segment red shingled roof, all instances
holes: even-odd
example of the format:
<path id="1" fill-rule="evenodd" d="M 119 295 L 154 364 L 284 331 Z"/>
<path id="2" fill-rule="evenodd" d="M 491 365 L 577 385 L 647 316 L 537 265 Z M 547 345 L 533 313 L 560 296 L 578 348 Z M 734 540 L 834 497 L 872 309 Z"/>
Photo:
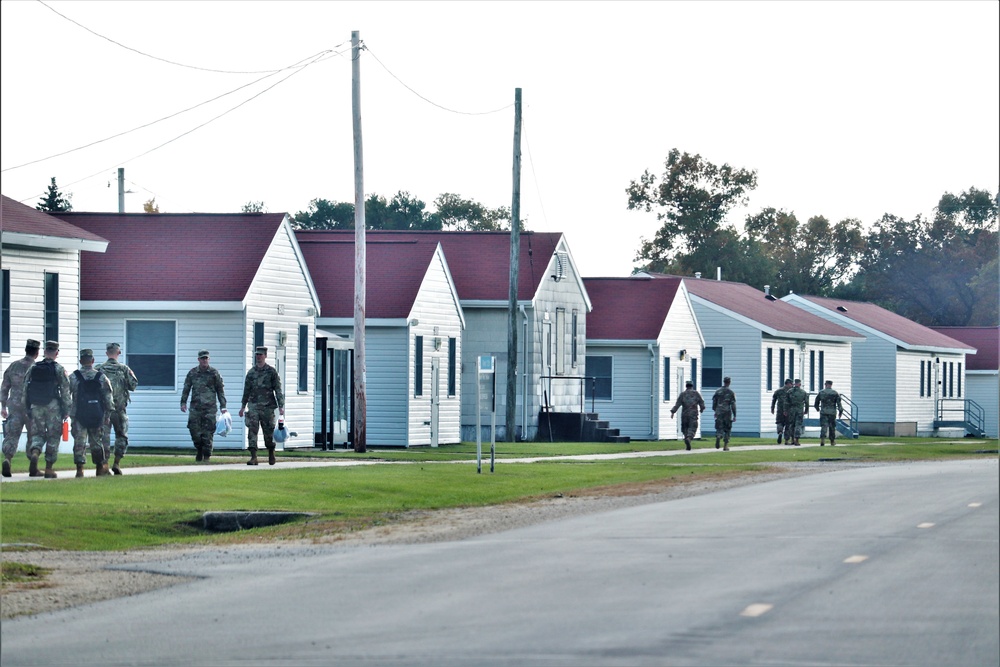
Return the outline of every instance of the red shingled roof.
<path id="1" fill-rule="evenodd" d="M 593 309 L 587 318 L 587 340 L 654 340 L 658 337 L 681 284 L 681 278 L 657 280 L 648 277 L 639 276 L 618 278 L 583 278 Z"/>
<path id="2" fill-rule="evenodd" d="M 966 349 L 970 346 L 946 335 L 871 303 L 821 297 L 800 295 L 804 299 L 848 319 L 882 333 L 909 346 Z"/>
<path id="3" fill-rule="evenodd" d="M 381 239 L 366 231 L 366 282 L 365 310 L 367 318 L 406 318 L 411 311 L 438 244 L 431 235 L 408 239 Z M 354 277 L 355 255 L 354 232 L 298 230 L 296 236 L 319 296 L 323 317 L 350 318 L 354 317 Z"/>
<path id="4" fill-rule="evenodd" d="M 991 327 L 930 327 L 935 331 L 966 344 L 977 349 L 977 354 L 966 357 L 967 370 L 1000 370 L 1000 331 L 1000 327 L 993 326 Z"/>
<path id="5" fill-rule="evenodd" d="M 2 222 L 0 226 L 6 232 L 27 234 L 102 242 L 107 240 L 97 234 L 64 221 L 52 215 L 23 204 L 4 195 L 0 195 L 0 218 Z"/>
<path id="6" fill-rule="evenodd" d="M 268 214 L 252 213 L 226 214 L 132 214 L 71 212 L 58 214 L 59 219 L 109 239 L 108 251 L 102 256 L 84 252 L 81 262 L 81 300 L 168 301 L 242 301 L 284 217 L 283 213 Z"/>
<path id="7" fill-rule="evenodd" d="M 442 246 L 460 300 L 505 301 L 509 299 L 510 249 L 510 232 L 396 231 L 371 230 L 366 232 L 366 242 L 369 249 L 376 243 L 432 240 Z M 524 232 L 520 236 L 518 299 L 528 301 L 534 297 L 545 276 L 545 270 L 562 237 L 561 233 Z M 322 232 L 304 231 L 296 232 L 300 243 L 313 234 L 327 234 L 331 238 L 354 239 L 354 230 L 335 230 Z"/>
<path id="8" fill-rule="evenodd" d="M 861 338 L 857 333 L 783 301 L 767 299 L 764 292 L 744 283 L 701 279 L 685 278 L 685 286 L 690 293 L 758 323 L 769 329 L 782 334 L 808 336 L 812 335 Z"/>

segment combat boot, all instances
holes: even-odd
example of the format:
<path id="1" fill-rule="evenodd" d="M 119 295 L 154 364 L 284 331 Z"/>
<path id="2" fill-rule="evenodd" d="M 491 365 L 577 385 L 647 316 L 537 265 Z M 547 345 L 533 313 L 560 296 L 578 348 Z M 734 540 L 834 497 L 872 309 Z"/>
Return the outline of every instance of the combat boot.
<path id="1" fill-rule="evenodd" d="M 95 463 L 96 475 L 97 477 L 110 475 L 111 473 L 108 466 L 106 462 Z"/>
<path id="2" fill-rule="evenodd" d="M 689 437 L 684 439 L 686 450 L 689 451 L 691 450 L 691 443 Z"/>
<path id="3" fill-rule="evenodd" d="M 29 457 L 29 477 L 42 477 L 43 475 L 38 468 L 38 462 L 39 454 L 35 453 Z"/>
<path id="4" fill-rule="evenodd" d="M 821 447 L 824 446 L 825 446 L 824 441 L 825 440 L 821 438 L 819 443 Z"/>
<path id="5" fill-rule="evenodd" d="M 45 479 L 53 479 L 57 478 L 57 473 L 53 469 L 51 465 L 47 463 L 45 468 L 44 475 Z"/>
<path id="6" fill-rule="evenodd" d="M 729 451 L 728 442 L 728 441 L 724 443 L 723 451 Z"/>
<path id="7" fill-rule="evenodd" d="M 110 470 L 116 475 L 121 475 L 123 474 L 119 466 L 122 456 L 116 455 L 114 461 L 113 465 Z"/>
<path id="8" fill-rule="evenodd" d="M 831 447 L 835 446 L 835 439 L 831 437 L 831 444 L 830 442 Z"/>
<path id="9" fill-rule="evenodd" d="M 718 449 L 720 448 L 720 437 L 718 436 L 716 436 L 715 444 L 715 448 Z"/>
<path id="10" fill-rule="evenodd" d="M 255 466 L 259 465 L 257 454 L 257 450 L 253 448 L 250 452 L 250 460 L 246 462 L 248 466 Z"/>
<path id="11" fill-rule="evenodd" d="M 76 472 L 75 477 L 78 478 L 83 478 L 84 476 L 84 464 L 77 464 L 76 467 Z"/>
<path id="12" fill-rule="evenodd" d="M 2 464 L 2 477 L 12 477 L 11 468 L 11 461 L 5 458 Z"/>
<path id="13" fill-rule="evenodd" d="M 273 446 L 268 449 L 268 465 L 276 465 L 275 451 Z"/>
<path id="14" fill-rule="evenodd" d="M 200 463 L 203 459 L 203 455 L 202 448 L 197 446 L 196 450 L 196 454 L 195 461 Z"/>

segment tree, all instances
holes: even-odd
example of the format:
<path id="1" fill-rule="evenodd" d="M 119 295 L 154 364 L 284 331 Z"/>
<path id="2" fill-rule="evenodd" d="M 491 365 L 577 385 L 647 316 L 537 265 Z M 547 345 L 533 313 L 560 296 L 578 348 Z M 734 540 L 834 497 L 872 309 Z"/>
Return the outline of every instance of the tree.
<path id="1" fill-rule="evenodd" d="M 464 199 L 459 195 L 451 193 L 442 193 L 434 201 L 435 212 L 431 215 L 436 218 L 440 229 L 458 231 L 510 231 L 511 212 L 508 207 L 489 208 L 474 200 Z"/>
<path id="2" fill-rule="evenodd" d="M 155 197 L 144 202 L 143 207 L 144 212 L 148 214 L 156 214 L 160 213 L 159 208 L 155 201 Z"/>
<path id="3" fill-rule="evenodd" d="M 307 210 L 295 214 L 292 218 L 292 224 L 294 228 L 299 229 L 328 230 L 337 229 L 353 229 L 355 212 L 353 203 L 339 202 L 319 198 L 311 200 Z"/>
<path id="4" fill-rule="evenodd" d="M 746 203 L 748 194 L 757 184 L 756 171 L 734 168 L 727 164 L 717 166 L 698 155 L 692 155 L 671 149 L 666 160 L 664 173 L 660 182 L 648 170 L 627 188 L 629 210 L 656 211 L 658 220 L 663 224 L 652 240 L 643 240 L 636 259 L 645 262 L 648 270 L 659 271 L 666 267 L 684 265 L 675 262 L 679 255 L 711 246 L 721 228 L 725 216 L 734 206 Z M 735 230 L 730 230 L 729 235 L 731 240 Z"/>
<path id="5" fill-rule="evenodd" d="M 56 178 L 52 176 L 50 185 L 48 186 L 46 195 L 42 198 L 36 206 L 37 210 L 51 213 L 66 212 L 73 210 L 71 205 L 72 194 L 63 195 L 60 191 L 56 183 Z"/>
<path id="6" fill-rule="evenodd" d="M 249 201 L 243 205 L 241 211 L 244 213 L 268 213 L 266 205 L 263 201 Z"/>
<path id="7" fill-rule="evenodd" d="M 384 197 L 373 194 L 366 201 L 366 228 L 376 230 L 440 230 L 442 225 L 425 211 L 426 204 L 421 200 L 411 196 L 409 192 L 400 191 L 387 202 Z"/>

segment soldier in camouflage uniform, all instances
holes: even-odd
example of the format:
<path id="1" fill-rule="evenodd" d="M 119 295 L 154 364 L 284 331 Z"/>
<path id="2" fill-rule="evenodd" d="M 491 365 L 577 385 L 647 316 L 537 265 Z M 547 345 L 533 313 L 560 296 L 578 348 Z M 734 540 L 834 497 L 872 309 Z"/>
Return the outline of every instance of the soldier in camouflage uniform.
<path id="1" fill-rule="evenodd" d="M 216 414 L 218 398 L 218 409 L 223 413 L 227 412 L 223 380 L 220 373 L 209 365 L 210 356 L 208 350 L 204 349 L 198 352 L 198 365 L 190 370 L 185 379 L 181 400 L 181 412 L 188 412 L 187 400 L 190 394 L 191 402 L 187 425 L 197 452 L 196 461 L 209 461 L 212 451 L 217 418 Z"/>
<path id="2" fill-rule="evenodd" d="M 716 437 L 715 448 L 719 450 L 720 439 L 724 439 L 724 450 L 728 452 L 732 424 L 736 417 L 736 397 L 730 387 L 731 377 L 724 377 L 724 385 L 714 393 L 712 403 L 715 414 L 715 421 Z"/>
<path id="3" fill-rule="evenodd" d="M 695 436 L 698 429 L 699 416 L 705 409 L 705 404 L 701 396 L 694 388 L 693 382 L 689 381 L 686 384 L 686 390 L 679 395 L 675 404 L 670 413 L 672 419 L 678 409 L 682 409 L 682 428 L 686 450 L 691 450 L 691 441 Z"/>
<path id="4" fill-rule="evenodd" d="M 836 421 L 838 417 L 843 415 L 843 408 L 840 394 L 832 388 L 832 380 L 826 380 L 824 389 L 817 394 L 814 403 L 814 408 L 818 410 L 820 415 L 820 445 L 824 446 L 824 436 L 828 432 L 831 446 L 835 446 L 836 432 Z"/>
<path id="5" fill-rule="evenodd" d="M 29 416 L 31 440 L 28 445 L 29 477 L 39 477 L 44 475 L 38 469 L 38 460 L 44 448 L 45 466 L 44 477 L 51 479 L 58 477 L 53 468 L 58 456 L 59 440 L 62 434 L 63 423 L 68 419 L 71 400 L 69 380 L 63 367 L 55 361 L 59 351 L 59 342 L 46 340 L 43 360 L 37 362 L 30 368 L 25 376 L 23 391 L 23 403 Z"/>
<path id="6" fill-rule="evenodd" d="M 275 407 L 284 417 L 284 397 L 279 376 L 275 368 L 266 363 L 268 348 L 262 346 L 255 349 L 255 364 L 246 375 L 239 416 L 244 417 L 248 433 L 248 447 L 251 457 L 247 465 L 258 466 L 257 451 L 258 429 L 262 429 L 265 445 L 268 451 L 268 463 L 273 466 L 276 462 L 273 435 L 275 427 Z"/>
<path id="7" fill-rule="evenodd" d="M 775 420 L 777 435 L 777 443 L 781 444 L 785 427 L 786 411 L 785 400 L 785 396 L 788 390 L 792 389 L 792 379 L 786 379 L 783 386 L 772 393 L 771 413 L 775 415 Z M 785 444 L 791 444 L 790 441 Z"/>
<path id="8" fill-rule="evenodd" d="M 89 445 L 91 457 L 96 469 L 97 477 L 111 474 L 108 465 L 108 457 L 103 445 L 106 432 L 110 430 L 110 415 L 114 408 L 114 402 L 112 385 L 108 377 L 95 368 L 93 350 L 85 347 L 80 353 L 80 369 L 70 375 L 70 391 L 72 398 L 70 413 L 74 442 L 73 453 L 77 479 L 84 477 L 84 467 L 86 463 L 86 453 Z M 84 380 L 90 380 L 100 375 L 101 389 L 101 405 L 104 414 L 102 422 L 99 426 L 85 426 L 77 420 L 80 383 Z"/>
<path id="9" fill-rule="evenodd" d="M 802 388 L 800 379 L 795 379 L 793 387 L 787 391 L 785 396 L 786 410 L 785 438 L 786 444 L 790 443 L 794 446 L 799 446 L 805 412 L 808 408 L 808 393 Z"/>
<path id="10" fill-rule="evenodd" d="M 11 478 L 11 462 L 17 450 L 21 433 L 28 422 L 23 402 L 23 386 L 25 374 L 34 363 L 39 353 L 40 344 L 38 340 L 28 339 L 25 346 L 25 357 L 10 364 L 4 372 L 0 389 L 0 416 L 5 420 L 4 424 L 2 476 Z M 27 439 L 30 443 L 30 429 Z"/>
<path id="11" fill-rule="evenodd" d="M 138 382 L 135 373 L 126 365 L 118 361 L 121 351 L 120 344 L 113 342 L 107 344 L 106 349 L 108 359 L 96 367 L 108 377 L 112 384 L 114 399 L 114 407 L 110 414 L 110 423 L 115 433 L 114 461 L 111 470 L 115 475 L 122 475 L 120 463 L 127 451 L 128 445 L 128 431 L 129 421 L 126 409 L 130 399 L 130 393 L 136 389 Z M 103 446 L 106 458 L 110 457 L 111 428 L 107 428 L 104 435 Z"/>

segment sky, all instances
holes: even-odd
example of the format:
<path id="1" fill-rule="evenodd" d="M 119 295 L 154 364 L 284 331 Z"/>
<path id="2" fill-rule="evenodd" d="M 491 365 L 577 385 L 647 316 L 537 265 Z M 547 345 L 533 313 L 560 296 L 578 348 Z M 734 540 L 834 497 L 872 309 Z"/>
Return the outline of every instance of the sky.
<path id="1" fill-rule="evenodd" d="M 125 211 L 138 212 L 153 197 L 161 212 L 237 212 L 248 202 L 263 201 L 268 212 L 300 212 L 315 198 L 354 202 L 351 33 L 358 30 L 363 44 L 360 71 L 364 190 L 388 198 L 403 190 L 429 205 L 442 193 L 454 193 L 493 208 L 513 203 L 514 89 L 523 90 L 520 209 L 527 230 L 563 232 L 583 276 L 624 276 L 633 272 L 637 250 L 659 227 L 655 214 L 628 210 L 626 188 L 647 170 L 659 177 L 671 148 L 758 173 L 758 187 L 728 221 L 735 224 L 768 206 L 794 212 L 801 221 L 820 214 L 833 222 L 852 217 L 869 226 L 887 212 L 906 218 L 930 214 L 942 194 L 976 187 L 996 194 L 1000 180 L 1000 3 L 987 1 L 798 2 L 514 1 L 493 2 L 155 1 L 118 2 L 1 0 L 0 161 L 3 194 L 34 207 L 54 176 L 76 211 L 117 211 L 117 169 L 125 169 Z"/>

